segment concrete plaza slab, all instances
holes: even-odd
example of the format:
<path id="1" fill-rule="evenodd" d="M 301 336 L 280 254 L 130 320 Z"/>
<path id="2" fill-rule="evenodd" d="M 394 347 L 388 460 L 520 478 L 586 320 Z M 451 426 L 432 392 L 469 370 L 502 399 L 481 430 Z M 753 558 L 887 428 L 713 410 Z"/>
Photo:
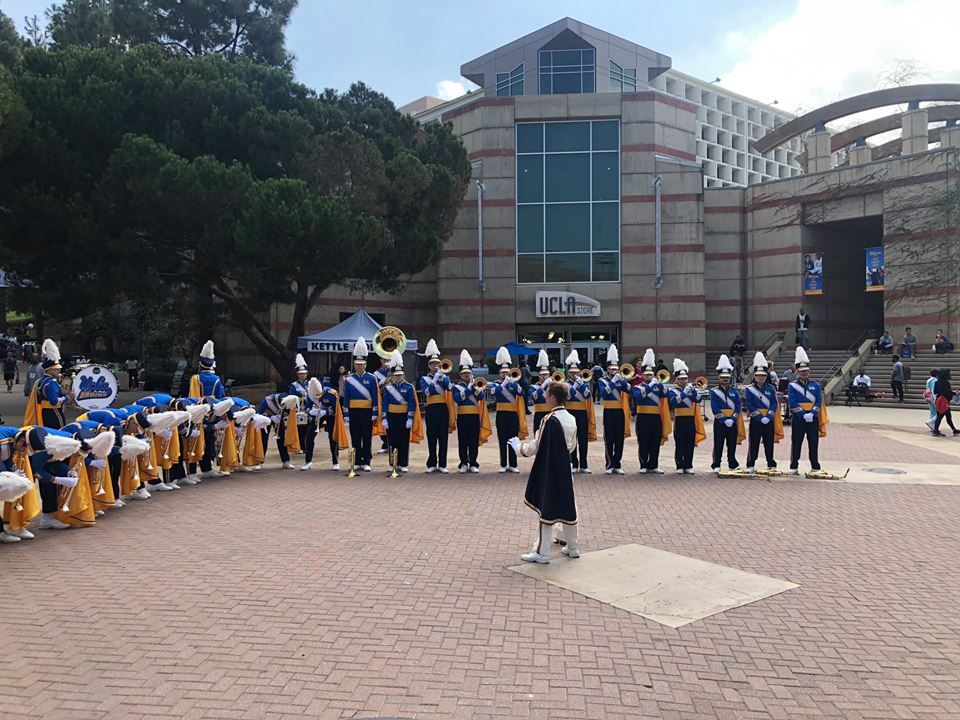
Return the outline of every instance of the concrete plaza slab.
<path id="1" fill-rule="evenodd" d="M 548 564 L 525 563 L 509 567 L 513 571 L 578 593 L 674 628 L 796 588 L 796 584 L 759 575 L 636 544 L 629 544 L 586 553 L 574 560 L 562 556 Z"/>

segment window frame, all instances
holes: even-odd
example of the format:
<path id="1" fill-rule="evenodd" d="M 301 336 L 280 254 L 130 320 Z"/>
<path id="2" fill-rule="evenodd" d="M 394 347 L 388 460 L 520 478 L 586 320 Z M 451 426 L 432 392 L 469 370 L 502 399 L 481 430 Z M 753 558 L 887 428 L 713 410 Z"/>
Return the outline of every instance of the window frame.
<path id="1" fill-rule="evenodd" d="M 496 73 L 495 93 L 497 97 L 518 96 L 524 96 L 524 63 L 522 62 L 508 72 L 500 72 Z"/>
<path id="2" fill-rule="evenodd" d="M 540 95 L 569 94 L 590 94 L 596 92 L 597 57 L 596 47 L 550 50 L 538 50 L 538 65 L 537 69 L 538 91 Z M 553 89 L 555 85 L 554 78 L 558 75 L 574 75 L 578 76 L 580 89 L 574 92 L 560 93 L 555 93 Z M 576 52 L 580 54 L 579 64 L 569 64 L 557 65 L 554 61 L 555 53 L 570 53 Z M 584 90 L 584 75 L 592 76 L 592 89 Z M 592 54 L 592 61 L 584 63 L 584 53 Z M 549 64 L 543 61 L 545 55 L 549 57 Z"/>
<path id="3" fill-rule="evenodd" d="M 611 59 L 609 71 L 610 87 L 610 91 L 622 93 L 627 92 L 637 92 L 636 69 L 624 68 Z M 615 83 L 621 89 L 614 89 Z"/>

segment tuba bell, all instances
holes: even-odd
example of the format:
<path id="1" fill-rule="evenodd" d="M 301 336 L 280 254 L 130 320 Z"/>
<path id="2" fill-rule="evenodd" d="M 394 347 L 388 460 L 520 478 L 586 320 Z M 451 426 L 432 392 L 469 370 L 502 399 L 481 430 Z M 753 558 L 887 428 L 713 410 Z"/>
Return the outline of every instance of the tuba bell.
<path id="1" fill-rule="evenodd" d="M 697 390 L 703 391 L 708 389 L 709 385 L 708 379 L 704 376 L 698 376 L 694 381 L 694 385 Z"/>
<path id="2" fill-rule="evenodd" d="M 448 374 L 452 372 L 453 368 L 453 364 L 451 360 L 447 359 L 443 359 L 440 363 L 440 369 L 444 374 Z"/>
<path id="3" fill-rule="evenodd" d="M 670 380 L 671 376 L 670 372 L 666 369 L 660 369 L 656 374 L 656 379 L 662 383 L 666 383 Z"/>
<path id="4" fill-rule="evenodd" d="M 626 363 L 620 366 L 619 371 L 622 376 L 626 381 L 632 379 L 635 374 L 635 368 L 631 363 Z"/>
<path id="5" fill-rule="evenodd" d="M 382 358 L 390 359 L 394 351 L 398 351 L 401 355 L 406 351 L 407 340 L 404 333 L 398 328 L 394 326 L 386 326 L 378 330 L 373 339 L 373 346 L 376 354 Z"/>

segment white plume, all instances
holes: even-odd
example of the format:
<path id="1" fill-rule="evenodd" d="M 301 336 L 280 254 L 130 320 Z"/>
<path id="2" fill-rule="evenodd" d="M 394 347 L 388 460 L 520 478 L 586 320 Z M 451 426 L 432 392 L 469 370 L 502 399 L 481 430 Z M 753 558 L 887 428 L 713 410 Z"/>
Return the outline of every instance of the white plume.
<path id="1" fill-rule="evenodd" d="M 164 412 L 154 413 L 147 416 L 150 431 L 157 432 L 174 427 L 176 417 L 172 411 L 166 411 Z"/>
<path id="2" fill-rule="evenodd" d="M 71 456 L 80 450 L 81 445 L 80 441 L 70 438 L 48 433 L 45 438 L 44 443 L 44 447 L 54 460 L 63 460 Z"/>
<path id="3" fill-rule="evenodd" d="M 730 361 L 726 354 L 722 354 L 719 359 L 716 370 L 721 371 L 733 371 L 733 366 Z"/>
<path id="4" fill-rule="evenodd" d="M 367 343 L 363 337 L 359 337 L 356 342 L 353 352 L 353 357 L 365 359 L 369 353 Z"/>
<path id="5" fill-rule="evenodd" d="M 227 413 L 232 407 L 234 403 L 232 398 L 226 398 L 214 404 L 213 409 L 214 414 L 218 417 L 221 417 Z"/>
<path id="6" fill-rule="evenodd" d="M 297 395 L 287 395 L 282 399 L 280 403 L 283 408 L 288 410 L 298 408 L 299 399 Z"/>
<path id="7" fill-rule="evenodd" d="M 272 424 L 270 418 L 264 415 L 260 414 L 254 414 L 250 420 L 250 424 L 257 430 L 261 430 L 271 425 Z"/>
<path id="8" fill-rule="evenodd" d="M 550 363 L 548 354 L 545 349 L 540 349 L 537 362 L 537 367 L 542 370 L 549 370 Z"/>
<path id="9" fill-rule="evenodd" d="M 52 339 L 48 338 L 43 341 L 41 352 L 41 357 L 46 358 L 55 362 L 59 363 L 61 359 L 61 355 L 58 347 Z"/>
<path id="10" fill-rule="evenodd" d="M 575 349 L 571 350 L 566 359 L 565 364 L 569 367 L 575 366 L 579 367 L 580 361 L 578 351 Z"/>
<path id="11" fill-rule="evenodd" d="M 607 360 L 608 364 L 619 364 L 619 352 L 615 344 L 611 344 L 608 349 L 607 354 Z"/>
<path id="12" fill-rule="evenodd" d="M 758 351 L 755 355 L 753 362 L 753 366 L 755 370 L 762 369 L 766 370 L 768 366 L 767 361 L 763 353 Z"/>
<path id="13" fill-rule="evenodd" d="M 429 357 L 439 356 L 440 353 L 437 345 L 434 339 L 431 338 L 428 342 L 426 347 L 425 352 L 426 357 L 431 358 Z"/>
<path id="14" fill-rule="evenodd" d="M 466 349 L 461 351 L 459 362 L 461 367 L 473 367 L 473 361 L 471 356 Z"/>
<path id="15" fill-rule="evenodd" d="M 90 448 L 93 455 L 98 458 L 106 458 L 109 454 L 113 447 L 115 442 L 116 436 L 113 431 L 105 431 L 100 433 L 85 442 Z"/>
<path id="16" fill-rule="evenodd" d="M 298 353 L 295 358 L 295 364 L 294 362 L 295 367 L 298 371 L 307 369 L 307 364 L 302 354 Z"/>
<path id="17" fill-rule="evenodd" d="M 213 340 L 208 340 L 203 345 L 200 353 L 200 357 L 209 358 L 215 358 L 214 345 Z"/>
<path id="18" fill-rule="evenodd" d="M 641 363 L 642 367 L 654 367 L 656 363 L 656 360 L 654 352 L 652 348 L 647 348 L 643 356 Z"/>
<path id="19" fill-rule="evenodd" d="M 14 502 L 31 490 L 33 483 L 25 477 L 16 473 L 4 471 L 0 473 L 0 502 Z"/>
<path id="20" fill-rule="evenodd" d="M 123 435 L 120 453 L 123 460 L 130 460 L 148 451 L 151 446 L 149 442 L 143 439 L 130 435 Z"/>
<path id="21" fill-rule="evenodd" d="M 795 354 L 795 366 L 804 363 L 809 364 L 809 358 L 806 352 L 802 346 L 797 346 Z"/>
<path id="22" fill-rule="evenodd" d="M 193 405 L 188 406 L 186 411 L 189 416 L 189 421 L 193 424 L 197 424 L 205 418 L 209 411 L 209 405 L 205 403 L 198 403 Z"/>
<path id="23" fill-rule="evenodd" d="M 511 361 L 510 353 L 505 347 L 501 346 L 496 353 L 495 362 L 498 366 L 510 365 Z"/>
<path id="24" fill-rule="evenodd" d="M 323 384 L 315 377 L 311 377 L 308 382 L 308 394 L 316 398 L 320 397 L 324 392 Z"/>
<path id="25" fill-rule="evenodd" d="M 689 372 L 689 368 L 683 360 L 679 358 L 674 358 L 673 362 L 674 374 L 682 371 L 685 372 Z"/>
<path id="26" fill-rule="evenodd" d="M 173 414 L 174 418 L 171 424 L 171 427 L 177 427 L 186 422 L 190 419 L 190 414 L 186 411 L 176 410 L 174 411 L 169 411 Z"/>
<path id="27" fill-rule="evenodd" d="M 247 407 L 237 411 L 234 415 L 234 419 L 238 425 L 241 427 L 245 426 L 256 413 L 255 409 L 251 407 Z"/>
<path id="28" fill-rule="evenodd" d="M 400 352 L 395 349 L 391 354 L 390 360 L 390 364 L 392 368 L 403 368 L 403 360 L 402 356 Z"/>

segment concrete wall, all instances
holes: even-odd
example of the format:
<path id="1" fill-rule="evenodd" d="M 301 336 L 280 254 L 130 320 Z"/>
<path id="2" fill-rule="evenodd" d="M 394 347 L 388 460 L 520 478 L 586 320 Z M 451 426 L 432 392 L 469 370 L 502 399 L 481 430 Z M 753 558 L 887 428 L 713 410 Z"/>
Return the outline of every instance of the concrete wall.
<path id="1" fill-rule="evenodd" d="M 740 189 L 709 189 L 704 192 L 704 236 L 705 258 L 704 272 L 706 347 L 710 350 L 727 350 L 737 332 L 746 332 L 746 264 L 747 252 L 746 215 L 744 207 L 745 190 Z"/>

